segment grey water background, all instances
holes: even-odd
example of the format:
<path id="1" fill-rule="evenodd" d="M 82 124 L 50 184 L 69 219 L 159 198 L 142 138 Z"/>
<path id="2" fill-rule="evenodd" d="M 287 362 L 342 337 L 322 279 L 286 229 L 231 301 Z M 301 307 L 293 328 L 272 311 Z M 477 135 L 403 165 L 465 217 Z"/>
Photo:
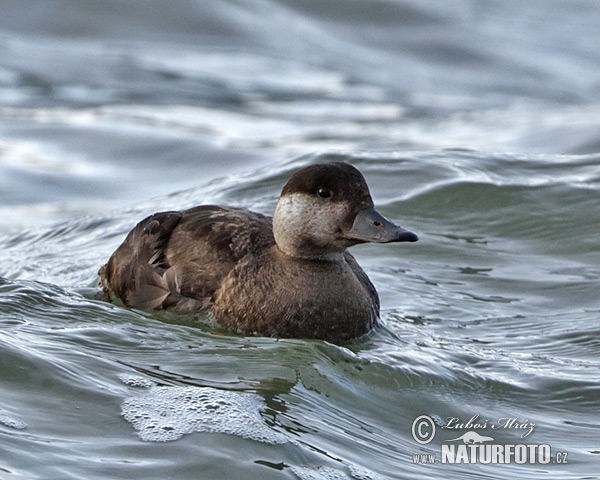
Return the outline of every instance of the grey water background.
<path id="1" fill-rule="evenodd" d="M 239 479 L 600 478 L 600 280 L 600 3 L 589 0 L 558 1 L 290 0 L 207 1 L 107 0 L 1 0 L 0 15 L 0 479 L 234 478 Z M 342 346 L 316 341 L 229 336 L 191 316 L 138 312 L 96 299 L 97 271 L 137 221 L 152 212 L 207 203 L 238 205 L 271 214 L 281 189 L 294 170 L 310 162 L 347 160 L 364 172 L 380 212 L 420 235 L 418 244 L 355 246 L 353 252 L 380 292 L 384 327 L 369 338 Z M 413 463 L 413 453 L 439 453 L 442 443 L 467 431 L 442 429 L 450 416 L 466 421 L 474 415 L 494 423 L 503 417 L 536 424 L 532 434 L 521 440 L 522 429 L 481 430 L 501 444 L 550 444 L 553 452 L 568 452 L 567 465 L 422 465 Z M 436 437 L 428 445 L 417 445 L 410 432 L 413 420 L 424 413 L 438 422 Z"/>

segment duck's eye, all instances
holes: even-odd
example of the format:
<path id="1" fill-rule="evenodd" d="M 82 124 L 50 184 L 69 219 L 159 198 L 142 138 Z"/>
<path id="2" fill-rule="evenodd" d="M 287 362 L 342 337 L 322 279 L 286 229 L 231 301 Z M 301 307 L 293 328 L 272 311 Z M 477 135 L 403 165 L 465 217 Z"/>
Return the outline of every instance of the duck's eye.
<path id="1" fill-rule="evenodd" d="M 327 198 L 331 197 L 331 191 L 327 189 L 323 188 L 319 188 L 317 191 L 317 194 L 322 198 Z"/>

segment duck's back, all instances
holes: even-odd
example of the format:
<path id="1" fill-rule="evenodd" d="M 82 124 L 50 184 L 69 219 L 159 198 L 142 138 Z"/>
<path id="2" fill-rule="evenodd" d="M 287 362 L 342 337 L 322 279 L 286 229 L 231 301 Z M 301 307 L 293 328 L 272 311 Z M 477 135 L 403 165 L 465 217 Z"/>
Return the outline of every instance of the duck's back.
<path id="1" fill-rule="evenodd" d="M 224 277 L 231 271 L 240 260 L 248 255 L 258 254 L 275 244 L 272 227 L 272 218 L 244 209 L 218 207 L 214 206 L 199 206 L 184 212 L 165 249 L 165 260 L 168 265 L 176 270 L 181 281 L 181 292 L 185 297 L 202 298 L 209 298 L 220 286 Z"/>
<path id="2" fill-rule="evenodd" d="M 174 308 L 178 310 L 199 310 L 209 307 L 207 303 L 212 295 L 220 286 L 223 279 L 241 258 L 263 251 L 274 244 L 271 218 L 245 209 L 200 206 L 180 212 L 162 212 L 149 216 L 136 225 L 99 273 L 104 291 L 113 292 L 128 306 L 141 309 Z"/>

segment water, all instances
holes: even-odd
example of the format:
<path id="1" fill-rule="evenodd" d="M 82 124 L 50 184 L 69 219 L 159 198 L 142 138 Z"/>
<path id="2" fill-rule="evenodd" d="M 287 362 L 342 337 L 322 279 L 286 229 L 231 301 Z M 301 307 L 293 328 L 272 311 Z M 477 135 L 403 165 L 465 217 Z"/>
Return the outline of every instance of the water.
<path id="1" fill-rule="evenodd" d="M 172 2 L 103 0 L 71 2 L 3 0 L 0 27 L 0 479 L 261 478 L 267 479 L 600 478 L 600 359 L 600 249 L 598 245 L 600 170 L 600 5 L 593 1 L 340 1 L 176 1 Z M 293 171 L 314 161 L 348 160 L 365 174 L 380 212 L 419 234 L 418 244 L 358 246 L 352 250 L 381 293 L 383 327 L 370 337 L 344 346 L 315 341 L 230 336 L 189 316 L 133 311 L 96 299 L 97 271 L 135 223 L 149 213 L 207 203 L 240 205 L 271 214 L 281 189 Z M 568 452 L 567 464 L 450 465 L 413 463 L 413 454 L 440 454 L 441 445 L 469 430 L 444 429 L 452 416 L 464 422 L 476 415 L 493 423 L 504 417 L 536 425 L 524 440 L 523 429 L 478 430 L 500 444 L 550 444 L 553 452 Z M 411 435 L 412 423 L 420 415 L 432 416 L 438 427 L 433 442 L 420 446 Z"/>

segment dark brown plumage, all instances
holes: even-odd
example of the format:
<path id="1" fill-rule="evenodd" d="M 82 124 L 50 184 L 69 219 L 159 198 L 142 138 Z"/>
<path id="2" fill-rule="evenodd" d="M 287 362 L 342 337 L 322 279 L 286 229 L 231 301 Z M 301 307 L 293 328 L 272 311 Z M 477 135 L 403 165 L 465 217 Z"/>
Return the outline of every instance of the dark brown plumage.
<path id="1" fill-rule="evenodd" d="M 417 236 L 390 223 L 374 211 L 366 182 L 358 170 L 348 164 L 334 163 L 310 166 L 297 172 L 283 189 L 274 219 L 245 209 L 202 206 L 179 212 L 173 211 L 154 214 L 141 221 L 130 233 L 99 273 L 104 292 L 115 294 L 128 306 L 143 309 L 174 309 L 180 311 L 211 311 L 220 323 L 242 332 L 285 337 L 321 338 L 333 341 L 343 341 L 363 335 L 376 323 L 379 311 L 378 294 L 367 276 L 346 248 L 367 241 L 414 241 Z M 278 224 L 274 235 L 273 221 Z M 365 227 L 365 211 L 369 216 Z"/>

